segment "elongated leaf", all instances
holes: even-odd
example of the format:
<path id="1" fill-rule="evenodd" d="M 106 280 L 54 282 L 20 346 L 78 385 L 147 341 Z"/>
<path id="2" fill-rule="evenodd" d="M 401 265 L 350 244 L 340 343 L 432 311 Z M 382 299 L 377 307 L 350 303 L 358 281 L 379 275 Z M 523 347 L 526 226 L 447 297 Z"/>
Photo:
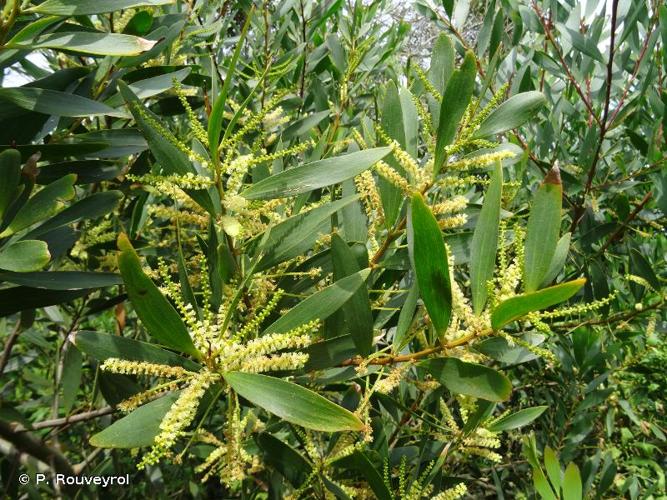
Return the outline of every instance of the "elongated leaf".
<path id="1" fill-rule="evenodd" d="M 34 224 L 39 221 L 53 215 L 63 208 L 63 202 L 74 197 L 75 193 L 73 186 L 76 179 L 76 175 L 70 174 L 48 185 L 29 199 L 27 203 L 21 208 L 5 230 L 0 234 L 0 238 L 11 235 Z"/>
<path id="2" fill-rule="evenodd" d="M 438 37 L 433 48 L 428 76 L 429 79 L 435 88 L 440 94 L 444 94 L 446 88 L 449 80 L 454 70 L 455 54 L 451 40 L 448 34 L 443 32 Z"/>
<path id="3" fill-rule="evenodd" d="M 371 271 L 365 269 L 335 282 L 331 285 L 313 294 L 299 303 L 287 313 L 273 323 L 265 330 L 264 334 L 273 333 L 284 333 L 303 324 L 313 320 L 321 320 L 325 319 L 335 312 L 353 296 L 362 285 Z"/>
<path id="4" fill-rule="evenodd" d="M 267 432 L 263 432 L 257 437 L 257 441 L 260 447 L 265 453 L 265 460 L 279 471 L 294 486 L 299 487 L 306 479 L 307 475 L 311 472 L 312 468 L 306 459 L 296 450 L 286 443 L 271 434 Z"/>
<path id="5" fill-rule="evenodd" d="M 118 246 L 120 250 L 118 258 L 118 265 L 126 287 L 129 298 L 136 312 L 150 335 L 167 346 L 192 355 L 199 356 L 193 344 L 188 331 L 178 313 L 143 270 L 139 258 L 125 234 L 121 234 L 118 239 Z"/>
<path id="6" fill-rule="evenodd" d="M 533 468 L 533 481 L 535 488 L 540 495 L 543 500 L 559 500 L 554 494 L 544 474 L 540 468 Z"/>
<path id="7" fill-rule="evenodd" d="M 86 354 L 101 362 L 109 358 L 117 358 L 132 361 L 142 361 L 173 366 L 181 366 L 189 370 L 197 371 L 201 368 L 197 363 L 149 343 L 101 332 L 89 331 L 78 331 L 74 336 L 72 341 L 76 347 Z"/>
<path id="8" fill-rule="evenodd" d="M 118 420 L 102 431 L 92 436 L 90 440 L 90 445 L 101 448 L 138 448 L 152 445 L 155 438 L 159 432 L 159 426 L 163 418 L 177 399 L 179 394 L 169 394 L 142 406 L 126 416 Z"/>
<path id="9" fill-rule="evenodd" d="M 546 406 L 535 406 L 537 407 L 526 408 L 501 418 L 489 426 L 488 429 L 493 432 L 500 432 L 514 429 L 522 427 L 528 424 L 540 416 L 548 407 Z"/>
<path id="10" fill-rule="evenodd" d="M 321 122 L 331 114 L 327 109 L 326 111 L 317 112 L 306 116 L 290 124 L 281 134 L 283 141 L 288 141 L 294 138 L 297 138 L 311 132 Z"/>
<path id="11" fill-rule="evenodd" d="M 175 0 L 107 0 L 103 1 L 95 0 L 46 0 L 46 1 L 27 10 L 30 12 L 34 12 L 42 14 L 58 16 L 76 16 L 96 14 L 112 12 L 144 6 L 151 6 L 151 7 L 173 3 Z"/>
<path id="12" fill-rule="evenodd" d="M 562 472 L 558 458 L 553 449 L 547 446 L 544 451 L 544 462 L 547 475 L 555 492 L 559 492 L 561 487 L 561 478 Z"/>
<path id="13" fill-rule="evenodd" d="M 9 149 L 0 153 L 0 222 L 1 222 L 6 209 L 12 201 L 19 184 L 21 169 L 21 155 L 16 149 Z"/>
<path id="14" fill-rule="evenodd" d="M 454 140 L 459 123 L 469 103 L 473 93 L 476 73 L 476 60 L 472 51 L 467 51 L 462 65 L 450 78 L 442 100 L 437 131 L 436 148 L 434 163 L 435 173 L 439 172 L 446 158 L 445 148 Z"/>
<path id="15" fill-rule="evenodd" d="M 563 480 L 562 490 L 563 488 L 563 500 L 583 500 L 582 491 L 582 483 L 579 469 L 576 464 L 570 463 L 566 468 Z"/>
<path id="16" fill-rule="evenodd" d="M 26 272 L 14 273 L 0 272 L 0 279 L 14 284 L 36 288 L 51 290 L 76 290 L 102 288 L 110 286 L 119 285 L 123 283 L 121 276 L 113 273 L 72 271 L 51 271 L 47 272 Z M 16 244 L 25 243 L 23 241 Z"/>
<path id="17" fill-rule="evenodd" d="M 387 155 L 391 149 L 387 147 L 365 150 L 309 163 L 302 166 L 289 169 L 260 181 L 241 193 L 246 199 L 271 199 L 296 195 L 341 182 L 357 175 L 372 166 Z"/>
<path id="18" fill-rule="evenodd" d="M 498 160 L 494 168 L 489 187 L 486 193 L 482 207 L 473 236 L 471 252 L 470 275 L 472 294 L 473 311 L 478 315 L 484 308 L 487 297 L 487 282 L 493 278 L 498 241 L 503 178 L 502 165 Z"/>
<path id="19" fill-rule="evenodd" d="M 562 191 L 562 186 L 558 167 L 554 165 L 533 197 L 527 228 L 525 244 L 524 275 L 525 291 L 530 292 L 537 290 L 547 273 L 555 253 L 558 241 L 561 221 Z"/>
<path id="20" fill-rule="evenodd" d="M 393 343 L 392 350 L 395 353 L 399 352 L 407 344 L 410 339 L 408 335 L 414 316 L 419 295 L 419 290 L 417 283 L 413 283 L 408 292 L 406 299 L 400 312 Z"/>
<path id="21" fill-rule="evenodd" d="M 557 243 L 555 252 L 549 267 L 542 281 L 541 287 L 547 286 L 549 284 L 557 277 L 565 264 L 569 251 L 571 240 L 571 233 L 568 232 L 559 239 Z"/>
<path id="22" fill-rule="evenodd" d="M 457 358 L 446 357 L 425 360 L 420 363 L 434 378 L 452 392 L 458 394 L 463 394 L 490 401 L 505 401 L 510 397 L 512 386 L 508 378 L 499 372 L 483 365 L 461 361 Z"/>
<path id="23" fill-rule="evenodd" d="M 227 69 L 226 75 L 222 90 L 217 97 L 210 115 L 207 133 L 209 142 L 209 147 L 212 157 L 215 158 L 219 157 L 218 148 L 222 124 L 227 96 L 236 66 L 252 17 L 252 15 L 248 15 L 245 22 L 238 42 Z"/>
<path id="24" fill-rule="evenodd" d="M 495 309 L 492 314 L 491 321 L 493 330 L 497 330 L 509 323 L 521 318 L 527 314 L 534 311 L 539 311 L 564 301 L 568 299 L 578 292 L 587 280 L 582 278 L 543 289 L 536 292 L 523 294 L 512 297 L 500 303 Z"/>
<path id="25" fill-rule="evenodd" d="M 24 240 L 13 243 L 0 251 L 0 270 L 13 271 L 19 273 L 34 271 L 43 268 L 49 261 L 51 257 L 46 243 L 42 241 L 32 240 Z M 0 281 L 5 281 L 14 282 L 6 278 L 6 274 L 14 274 L 0 272 Z M 26 284 L 24 283 L 15 283 L 18 284 Z"/>
<path id="26" fill-rule="evenodd" d="M 363 429 L 363 424 L 360 419 L 350 412 L 315 393 L 296 384 L 281 379 L 258 374 L 235 372 L 231 372 L 224 375 L 225 380 L 238 394 L 252 403 L 289 422 L 311 429 L 324 432 L 355 431 Z"/>
<path id="27" fill-rule="evenodd" d="M 43 36 L 31 43 L 11 43 L 6 45 L 7 48 L 24 49 L 32 50 L 50 48 L 48 49 L 64 50 L 91 55 L 114 56 L 122 56 L 137 55 L 152 48 L 157 42 L 129 35 L 110 33 L 76 32 L 58 32 Z"/>
<path id="28" fill-rule="evenodd" d="M 410 254 L 421 296 L 433 325 L 438 335 L 443 335 L 447 328 L 451 319 L 452 297 L 447 253 L 442 234 L 437 221 L 421 195 L 415 194 L 412 198 L 410 210 L 410 219 L 411 223 L 408 229 L 408 243 Z"/>
<path id="29" fill-rule="evenodd" d="M 351 203 L 359 199 L 359 195 L 353 195 L 320 206 L 293 216 L 270 228 L 270 232 L 263 256 L 257 267 L 257 271 L 262 271 L 297 256 L 307 253 L 321 235 L 330 233 L 331 227 L 331 216 Z"/>
<path id="30" fill-rule="evenodd" d="M 351 334 L 359 353 L 364 357 L 371 353 L 373 338 L 373 320 L 370 301 L 365 283 L 361 283 L 358 289 L 343 306 L 343 312 L 347 328 Z M 345 241 L 335 233 L 332 237 L 332 244 L 331 248 L 334 272 L 334 278 L 338 281 L 356 273 L 360 270 L 354 255 Z"/>
<path id="31" fill-rule="evenodd" d="M 114 109 L 105 104 L 74 94 L 46 89 L 26 87 L 0 89 L 0 103 L 12 103 L 24 109 L 44 114 L 69 117 L 83 117 L 104 115 L 123 118 L 128 118 L 128 114 L 123 111 Z"/>
<path id="32" fill-rule="evenodd" d="M 113 190 L 115 191 L 109 191 L 94 193 L 70 206 L 28 233 L 25 237 L 36 237 L 54 229 L 77 221 L 83 219 L 94 219 L 105 215 L 113 210 L 118 204 L 122 198 L 122 192 Z"/>
<path id="33" fill-rule="evenodd" d="M 518 127 L 529 120 L 536 112 L 546 104 L 546 98 L 541 92 L 535 91 L 531 91 L 518 94 L 513 96 L 503 103 L 488 116 L 481 124 L 473 136 L 480 138 L 501 133 Z"/>
<path id="34" fill-rule="evenodd" d="M 378 500 L 391 500 L 394 498 L 384 481 L 382 476 L 373 465 L 365 453 L 356 450 L 354 453 L 332 463 L 336 466 L 343 467 L 348 470 L 358 470 L 364 477 Z"/>
<path id="35" fill-rule="evenodd" d="M 193 174 L 197 175 L 198 173 L 186 154 L 168 140 L 156 126 L 168 130 L 164 124 L 160 123 L 159 119 L 149 111 L 142 108 L 137 98 L 125 83 L 120 81 L 118 85 L 121 94 L 127 103 L 138 126 L 145 138 L 157 162 L 165 174 L 175 174 L 180 175 Z M 185 190 L 191 198 L 211 214 L 215 215 L 217 204 L 213 202 L 210 191 L 204 190 Z"/>
<path id="36" fill-rule="evenodd" d="M 8 316 L 17 312 L 69 302 L 89 294 L 94 290 L 59 291 L 38 289 L 27 287 L 17 286 L 3 289 L 0 290 L 0 317 Z"/>

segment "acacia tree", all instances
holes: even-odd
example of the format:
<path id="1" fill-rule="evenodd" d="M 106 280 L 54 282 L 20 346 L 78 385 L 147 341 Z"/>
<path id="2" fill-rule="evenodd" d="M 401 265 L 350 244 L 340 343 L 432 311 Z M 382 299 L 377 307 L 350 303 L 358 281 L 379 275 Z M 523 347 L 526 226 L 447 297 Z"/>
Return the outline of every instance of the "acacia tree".
<path id="1" fill-rule="evenodd" d="M 131 474 L 131 484 L 117 494 L 297 498 L 452 498 L 533 494 L 549 499 L 664 493 L 659 462 L 641 453 L 665 445 L 655 393 L 666 383 L 655 368 L 664 356 L 655 333 L 663 331 L 664 192 L 654 192 L 644 175 L 664 186 L 663 79 L 666 7 L 655 4 L 589 6 L 585 13 L 548 2 L 416 2 L 417 11 L 439 32 L 427 59 L 404 57 L 407 22 L 387 23 L 388 2 L 181 2 L 144 0 L 5 2 L 0 30 L 0 65 L 35 81 L 23 86 L 1 88 L 0 219 L 0 309 L 5 345 L 0 361 L 2 481 L 7 494 L 76 493 L 71 484 L 19 484 L 20 473 L 58 472 L 69 476 Z M 655 387 L 637 394 L 636 365 Z M 31 63 L 30 53 L 45 57 L 45 67 Z M 592 454 L 582 445 L 609 442 Z M 627 440 L 639 428 L 647 437 Z"/>

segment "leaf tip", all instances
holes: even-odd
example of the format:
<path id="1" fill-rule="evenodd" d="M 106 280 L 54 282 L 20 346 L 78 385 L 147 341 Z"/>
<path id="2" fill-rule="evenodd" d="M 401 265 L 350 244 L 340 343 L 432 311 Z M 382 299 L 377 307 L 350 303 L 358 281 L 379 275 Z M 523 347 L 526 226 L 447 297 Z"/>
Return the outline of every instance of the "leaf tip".
<path id="1" fill-rule="evenodd" d="M 559 186 L 563 184 L 562 183 L 560 174 L 560 170 L 556 162 L 546 175 L 544 179 L 544 184 L 550 184 Z"/>

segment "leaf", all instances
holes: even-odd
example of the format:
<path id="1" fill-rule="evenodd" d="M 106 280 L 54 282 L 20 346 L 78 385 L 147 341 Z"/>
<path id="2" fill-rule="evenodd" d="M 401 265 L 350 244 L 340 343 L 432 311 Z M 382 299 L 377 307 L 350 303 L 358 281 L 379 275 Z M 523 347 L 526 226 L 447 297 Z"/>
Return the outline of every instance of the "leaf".
<path id="1" fill-rule="evenodd" d="M 327 110 L 310 114 L 292 123 L 282 132 L 281 136 L 283 141 L 288 141 L 292 139 L 301 137 L 303 135 L 312 131 L 322 121 L 329 116 L 330 112 Z"/>
<path id="2" fill-rule="evenodd" d="M 197 363 L 149 343 L 101 332 L 89 331 L 79 331 L 74 334 L 72 341 L 77 348 L 98 361 L 103 361 L 109 358 L 117 358 L 132 361 L 143 361 L 174 366 L 181 366 L 192 371 L 197 371 L 201 368 Z"/>
<path id="3" fill-rule="evenodd" d="M 3 289 L 0 290 L 0 317 L 8 316 L 17 312 L 27 310 L 65 303 L 87 295 L 93 291 L 88 289 L 73 291 L 56 291 L 17 286 Z"/>
<path id="4" fill-rule="evenodd" d="M 92 446 L 103 448 L 137 448 L 151 446 L 159 432 L 160 423 L 178 397 L 178 393 L 172 393 L 150 402 L 142 406 L 114 423 L 102 431 L 92 436 L 89 441 Z"/>
<path id="5" fill-rule="evenodd" d="M 428 77 L 431 82 L 437 91 L 444 94 L 446 88 L 449 80 L 454 70 L 455 52 L 450 38 L 448 34 L 443 32 L 438 37 L 433 47 Z"/>
<path id="6" fill-rule="evenodd" d="M 106 13 L 145 6 L 153 7 L 173 3 L 175 0 L 106 0 L 102 2 L 98 0 L 47 0 L 42 3 L 27 10 L 29 12 L 35 12 L 41 14 L 59 16 L 77 16 Z"/>
<path id="7" fill-rule="evenodd" d="M 293 486 L 298 487 L 305 481 L 312 468 L 306 459 L 296 450 L 289 445 L 268 432 L 263 432 L 258 435 L 257 440 L 260 447 L 265 453 L 264 457 L 267 462 L 278 470 Z"/>
<path id="8" fill-rule="evenodd" d="M 122 56 L 137 55 L 152 48 L 156 42 L 142 38 L 123 34 L 87 32 L 55 32 L 41 37 L 30 43 L 9 43 L 4 46 L 8 48 L 36 50 L 34 49 L 53 49 L 93 55 L 112 56 Z"/>
<path id="9" fill-rule="evenodd" d="M 563 500 L 582 500 L 583 497 L 582 492 L 582 485 L 580 471 L 576 464 L 570 463 L 566 468 L 563 480 Z"/>
<path id="10" fill-rule="evenodd" d="M 30 240 L 23 240 L 11 244 L 0 251 L 0 270 L 11 271 L 21 273 L 38 270 L 44 267 L 49 261 L 51 256 L 48 250 L 48 246 L 44 241 Z M 10 281 L 5 278 L 6 273 L 0 272 L 0 281 Z"/>
<path id="11" fill-rule="evenodd" d="M 308 371 L 320 370 L 334 366 L 347 359 L 353 357 L 356 353 L 356 347 L 350 334 L 346 334 L 309 345 L 304 351 L 309 356 L 304 369 Z"/>
<path id="12" fill-rule="evenodd" d="M 102 103 L 75 94 L 53 90 L 28 87 L 17 87 L 0 89 L 0 103 L 12 103 L 24 109 L 44 114 L 68 117 L 83 117 L 103 115 L 122 118 L 130 117 L 126 112 L 117 110 Z"/>
<path id="13" fill-rule="evenodd" d="M 543 500 L 558 500 L 554 494 L 544 474 L 540 468 L 533 468 L 533 480 L 535 488 L 540 495 Z"/>
<path id="14" fill-rule="evenodd" d="M 63 207 L 63 202 L 74 197 L 75 193 L 73 186 L 76 179 L 76 175 L 70 174 L 48 185 L 31 197 L 21 208 L 5 230 L 0 234 L 0 238 L 9 236 L 32 225 L 37 222 L 55 214 Z"/>
<path id="15" fill-rule="evenodd" d="M 549 406 L 537 406 L 534 407 L 522 409 L 514 413 L 501 418 L 489 425 L 488 428 L 491 432 L 499 432 L 511 430 L 523 427 L 539 417 Z"/>
<path id="16" fill-rule="evenodd" d="M 506 364 L 521 364 L 538 358 L 539 356 L 524 347 L 516 345 L 510 345 L 506 339 L 501 337 L 495 336 L 481 341 L 474 344 L 473 349 L 491 358 Z M 526 333 L 519 338 L 536 347 L 545 341 L 546 336 L 533 333 Z"/>
<path id="17" fill-rule="evenodd" d="M 334 461 L 332 465 L 342 467 L 346 470 L 356 470 L 360 472 L 366 480 L 369 486 L 378 500 L 391 500 L 394 498 L 388 487 L 385 483 L 382 476 L 373 465 L 365 453 L 357 450 L 353 453 L 341 459 Z"/>
<path id="18" fill-rule="evenodd" d="M 363 429 L 364 425 L 361 420 L 352 413 L 326 399 L 318 394 L 293 383 L 281 379 L 259 374 L 235 372 L 224 373 L 224 378 L 234 391 L 252 403 L 289 422 L 313 430 L 325 432 L 356 431 Z"/>
<path id="19" fill-rule="evenodd" d="M 546 104 L 546 98 L 541 92 L 535 91 L 530 91 L 515 95 L 504 102 L 493 111 L 489 115 L 480 125 L 472 137 L 481 138 L 500 133 L 517 128 L 530 119 L 541 108 Z"/>
<path id="20" fill-rule="evenodd" d="M 64 357 L 62 374 L 61 378 L 61 382 L 63 393 L 62 406 L 66 414 L 68 414 L 76 400 L 76 396 L 81 382 L 82 368 L 82 358 L 81 354 L 77 349 L 69 348 L 66 352 Z"/>
<path id="21" fill-rule="evenodd" d="M 215 100 L 209 119 L 207 134 L 209 143 L 209 149 L 213 158 L 219 158 L 218 148 L 225 108 L 227 101 L 227 96 L 243 43 L 246 37 L 250 22 L 253 16 L 247 15 L 240 36 L 226 72 L 226 75 L 222 90 Z"/>
<path id="22" fill-rule="evenodd" d="M 36 288 L 51 290 L 77 290 L 102 288 L 117 285 L 121 285 L 123 282 L 120 275 L 113 273 L 72 271 L 50 271 L 46 272 L 32 272 L 6 273 L 0 272 L 0 279 L 14 284 Z"/>
<path id="23" fill-rule="evenodd" d="M 21 155 L 16 149 L 8 149 L 0 153 L 0 224 L 2 221 L 5 211 L 13 200 L 20 181 L 21 171 Z"/>
<path id="24" fill-rule="evenodd" d="M 653 270 L 651 263 L 636 249 L 630 249 L 630 265 L 631 272 L 645 279 L 655 292 L 659 292 L 661 289 L 661 284 Z"/>
<path id="25" fill-rule="evenodd" d="M 548 271 L 556 250 L 560 232 L 562 197 L 562 186 L 558 167 L 554 165 L 547 175 L 533 197 L 527 228 L 525 244 L 524 273 L 524 283 L 526 292 L 532 292 L 538 289 Z"/>
<path id="26" fill-rule="evenodd" d="M 544 450 L 544 462 L 548 477 L 553 487 L 554 491 L 559 492 L 561 487 L 561 478 L 562 472 L 558 458 L 554 451 L 550 447 L 546 446 Z"/>
<path id="27" fill-rule="evenodd" d="M 275 333 L 284 333 L 308 322 L 314 320 L 324 320 L 336 311 L 352 297 L 363 284 L 370 272 L 368 268 L 336 281 L 331 285 L 311 295 L 302 301 L 265 329 L 264 334 Z"/>
<path id="28" fill-rule="evenodd" d="M 270 228 L 270 233 L 265 246 L 264 254 L 257 267 L 257 271 L 265 270 L 294 257 L 306 254 L 321 235 L 331 233 L 331 216 L 351 203 L 359 199 L 359 195 L 353 195 L 317 207 L 290 217 Z"/>
<path id="29" fill-rule="evenodd" d="M 460 122 L 473 94 L 476 74 L 476 61 L 473 52 L 467 50 L 463 63 L 459 69 L 454 72 L 448 83 L 442 100 L 439 117 L 439 122 L 437 130 L 436 147 L 434 163 L 434 173 L 438 173 L 441 169 L 446 158 L 445 148 L 454 140 Z"/>
<path id="30" fill-rule="evenodd" d="M 193 344 L 187 329 L 178 313 L 153 282 L 144 272 L 138 256 L 126 235 L 122 232 L 118 238 L 118 246 L 120 250 L 118 257 L 118 265 L 124 281 L 130 301 L 149 334 L 166 346 L 198 357 L 199 355 Z"/>
<path id="31" fill-rule="evenodd" d="M 100 217 L 109 213 L 115 209 L 123 196 L 122 191 L 109 191 L 94 193 L 87 197 L 80 200 L 62 211 L 33 230 L 28 233 L 27 237 L 35 237 L 62 226 L 67 225 L 82 219 L 94 219 Z"/>
<path id="32" fill-rule="evenodd" d="M 181 175 L 192 174 L 199 175 L 186 154 L 173 144 L 156 126 L 168 130 L 166 126 L 151 112 L 142 107 L 135 95 L 124 82 L 119 81 L 118 85 L 121 94 L 127 103 L 138 126 L 144 136 L 157 163 L 165 174 L 174 174 Z M 212 201 L 211 194 L 206 190 L 186 190 L 189 196 L 203 208 L 213 215 L 217 213 L 216 208 L 217 204 Z"/>
<path id="33" fill-rule="evenodd" d="M 565 264 L 569 251 L 571 240 L 571 233 L 568 232 L 559 239 L 557 243 L 555 252 L 549 267 L 541 283 L 540 287 L 544 287 L 551 283 L 559 274 Z"/>
<path id="34" fill-rule="evenodd" d="M 410 219 L 411 223 L 408 228 L 408 246 L 417 281 L 421 296 L 432 323 L 439 336 L 443 335 L 447 328 L 451 319 L 452 299 L 448 259 L 441 231 L 436 219 L 420 194 L 414 194 L 410 209 Z"/>
<path id="35" fill-rule="evenodd" d="M 453 357 L 440 357 L 426 360 L 420 363 L 435 379 L 453 393 L 467 395 L 485 400 L 498 402 L 507 400 L 511 396 L 512 384 L 506 376 L 497 371 L 483 365 L 465 362 Z"/>
<path id="36" fill-rule="evenodd" d="M 498 241 L 503 178 L 502 166 L 499 160 L 495 165 L 473 236 L 471 248 L 470 275 L 473 309 L 476 314 L 480 314 L 484 308 L 487 298 L 487 282 L 493 278 Z"/>
<path id="37" fill-rule="evenodd" d="M 419 290 L 417 283 L 413 283 L 408 292 L 406 299 L 400 312 L 392 347 L 392 352 L 397 353 L 409 342 L 410 338 L 408 334 L 410 330 L 415 312 L 418 298 L 419 298 Z"/>
<path id="38" fill-rule="evenodd" d="M 351 334 L 360 355 L 365 357 L 370 354 L 373 344 L 373 319 L 368 292 L 365 283 L 361 283 L 358 289 L 342 307 L 343 313 L 348 330 Z M 356 273 L 360 270 L 353 253 L 343 239 L 338 234 L 333 234 L 331 249 L 334 273 L 334 279 L 338 281 Z"/>
<path id="39" fill-rule="evenodd" d="M 536 292 L 523 294 L 512 297 L 502 302 L 496 307 L 491 316 L 491 322 L 493 330 L 498 330 L 507 324 L 521 318 L 527 314 L 534 311 L 539 311 L 564 301 L 568 299 L 578 292 L 581 287 L 585 284 L 586 280 L 582 278 L 540 290 Z"/>
<path id="40" fill-rule="evenodd" d="M 289 169 L 259 181 L 240 194 L 248 200 L 262 199 L 271 199 L 296 195 L 341 182 L 357 175 L 372 166 L 390 153 L 390 147 L 381 147 L 355 152 L 340 156 L 316 161 L 297 167 Z"/>

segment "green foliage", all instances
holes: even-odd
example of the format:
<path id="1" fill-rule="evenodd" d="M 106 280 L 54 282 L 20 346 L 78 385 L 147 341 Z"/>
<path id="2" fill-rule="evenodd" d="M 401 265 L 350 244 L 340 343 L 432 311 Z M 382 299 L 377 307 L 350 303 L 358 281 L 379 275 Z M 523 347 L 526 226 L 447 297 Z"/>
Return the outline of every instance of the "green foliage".
<path id="1" fill-rule="evenodd" d="M 657 499 L 665 497 L 665 268 L 667 189 L 665 162 L 667 9 L 658 2 L 417 0 L 409 6 L 387 0 L 269 2 L 126 0 L 6 0 L 0 8 L 0 304 L 0 486 L 8 498 L 70 495 L 52 482 L 21 484 L 19 474 L 130 475 L 130 486 L 107 491 L 96 485 L 77 488 L 79 497 L 298 498 L 537 498 L 571 500 L 589 498 Z"/>

